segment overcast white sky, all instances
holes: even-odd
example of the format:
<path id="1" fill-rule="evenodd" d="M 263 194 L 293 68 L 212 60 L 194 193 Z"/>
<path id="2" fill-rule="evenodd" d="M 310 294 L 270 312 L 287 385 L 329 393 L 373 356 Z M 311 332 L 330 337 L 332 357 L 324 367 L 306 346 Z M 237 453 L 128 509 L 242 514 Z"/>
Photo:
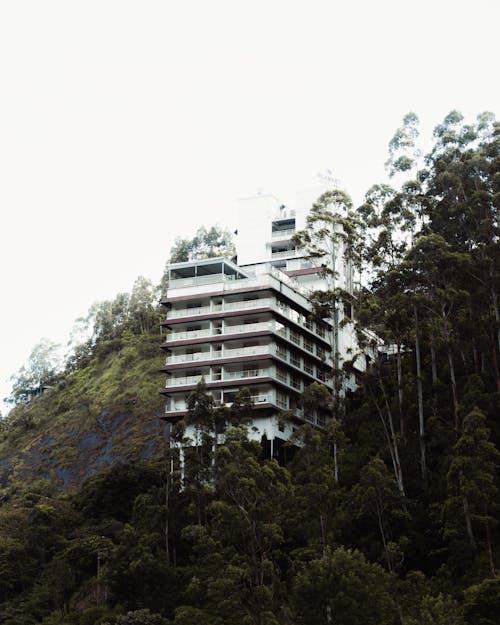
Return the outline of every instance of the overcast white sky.
<path id="1" fill-rule="evenodd" d="M 370 185 L 383 179 L 388 142 L 406 112 L 417 112 L 425 135 L 454 107 L 470 117 L 486 109 L 498 113 L 500 101 L 499 46 L 500 3 L 496 0 L 345 1 L 241 0 L 128 1 L 124 0 L 50 1 L 6 0 L 0 3 L 0 211 L 1 235 L 0 397 L 9 393 L 8 377 L 26 361 L 32 347 L 43 337 L 65 342 L 75 319 L 85 314 L 92 302 L 113 297 L 118 291 L 129 291 L 138 274 L 158 283 L 174 237 L 191 235 L 200 224 L 234 227 L 235 199 L 264 189 L 291 205 L 297 189 L 314 185 L 317 173 L 329 167 L 357 201 Z"/>

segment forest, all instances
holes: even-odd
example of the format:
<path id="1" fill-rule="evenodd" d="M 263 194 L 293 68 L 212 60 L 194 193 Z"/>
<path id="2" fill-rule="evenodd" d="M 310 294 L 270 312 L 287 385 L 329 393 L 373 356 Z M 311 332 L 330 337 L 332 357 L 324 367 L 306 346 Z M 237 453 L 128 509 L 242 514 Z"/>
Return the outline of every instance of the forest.
<path id="1" fill-rule="evenodd" d="M 247 437 L 253 407 L 249 393 L 242 389 L 231 408 L 217 407 L 201 382 L 190 397 L 188 416 L 166 436 L 160 427 L 150 454 L 142 454 L 137 434 L 120 440 L 120 453 L 110 465 L 62 485 L 49 470 L 26 479 L 21 469 L 0 483 L 0 621 L 2 625 L 351 625 L 497 625 L 500 621 L 500 338 L 499 287 L 500 125 L 491 113 L 481 113 L 471 125 L 454 110 L 435 128 L 431 149 L 421 153 L 417 115 L 408 113 L 390 142 L 387 168 L 394 185 L 378 184 L 369 189 L 361 206 L 354 206 L 346 191 L 329 190 L 311 207 L 309 229 L 296 237 L 313 259 L 328 249 L 345 249 L 356 275 L 354 295 L 337 289 L 315 295 L 316 315 L 327 318 L 341 300 L 353 315 L 339 323 L 355 323 L 361 350 L 331 372 L 339 387 L 357 358 L 366 358 L 380 342 L 390 347 L 357 378 L 357 391 L 331 397 L 320 384 L 312 384 L 301 397 L 304 410 L 328 406 L 334 415 L 325 431 L 304 424 L 290 443 L 290 460 L 283 467 Z M 161 380 L 153 375 L 161 358 L 158 289 L 141 278 L 132 292 L 92 307 L 82 324 L 85 341 L 75 343 L 61 370 L 50 362 L 50 345 L 35 352 L 30 366 L 20 372 L 11 397 L 15 406 L 0 423 L 0 464 L 36 437 L 63 430 L 72 414 L 86 415 L 89 423 L 106 415 L 130 415 L 134 420 L 159 419 Z M 171 255 L 174 260 L 225 253 L 231 243 L 213 230 L 199 230 L 196 244 L 178 239 Z M 177 458 L 187 424 L 197 427 L 203 444 L 186 452 L 183 480 Z M 77 460 L 69 441 L 57 460 L 68 467 Z M 51 385 L 50 393 L 30 392 Z"/>

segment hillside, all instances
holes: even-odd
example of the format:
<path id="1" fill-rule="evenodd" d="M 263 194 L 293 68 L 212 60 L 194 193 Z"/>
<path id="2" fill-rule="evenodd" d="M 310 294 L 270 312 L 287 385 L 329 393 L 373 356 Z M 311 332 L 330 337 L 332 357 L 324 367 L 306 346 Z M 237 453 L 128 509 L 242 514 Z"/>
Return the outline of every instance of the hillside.
<path id="1" fill-rule="evenodd" d="M 250 392 L 239 392 L 231 406 L 217 406 L 201 382 L 189 397 L 187 415 L 175 429 L 167 447 L 158 416 L 161 406 L 159 314 L 151 288 L 142 282 L 131 295 L 92 307 L 89 321 L 93 336 L 77 350 L 52 390 L 25 406 L 20 400 L 3 427 L 1 444 L 3 497 L 0 507 L 0 616 L 2 625 L 411 625 L 498 625 L 500 610 L 500 340 L 499 287 L 500 127 L 491 114 L 483 113 L 472 127 L 454 110 L 434 132 L 435 144 L 419 170 L 414 164 L 417 117 L 410 113 L 391 144 L 391 165 L 396 175 L 415 174 L 398 189 L 379 184 L 369 189 L 363 205 L 354 210 L 346 193 L 326 192 L 312 208 L 316 226 L 301 236 L 313 259 L 318 245 L 336 247 L 341 236 L 363 282 L 353 294 L 332 289 L 313 295 L 318 317 L 334 314 L 340 298 L 350 306 L 360 342 L 353 359 L 364 358 L 368 367 L 357 375 L 357 389 L 344 398 L 312 383 L 300 397 L 303 410 L 329 409 L 331 418 L 324 431 L 307 425 L 296 430 L 296 450 L 286 467 L 264 455 L 262 446 L 249 440 L 245 424 L 252 413 Z M 185 447 L 185 425 L 194 426 L 203 444 Z M 352 361 L 328 372 L 336 381 L 352 372 Z M 376 358 L 370 340 L 386 345 Z M 184 447 L 182 471 L 179 450 Z"/>
<path id="2" fill-rule="evenodd" d="M 74 490 L 87 478 L 120 461 L 132 462 L 153 457 L 162 447 L 162 425 L 158 417 L 163 403 L 159 392 L 161 381 L 158 372 L 161 365 L 160 337 L 157 332 L 137 335 L 125 333 L 119 338 L 101 342 L 87 365 L 66 375 L 63 380 L 41 397 L 35 398 L 29 405 L 19 404 L 9 414 L 9 425 L 3 433 L 0 445 L 0 483 L 5 493 L 20 488 L 32 481 L 46 478 L 60 490 Z"/>

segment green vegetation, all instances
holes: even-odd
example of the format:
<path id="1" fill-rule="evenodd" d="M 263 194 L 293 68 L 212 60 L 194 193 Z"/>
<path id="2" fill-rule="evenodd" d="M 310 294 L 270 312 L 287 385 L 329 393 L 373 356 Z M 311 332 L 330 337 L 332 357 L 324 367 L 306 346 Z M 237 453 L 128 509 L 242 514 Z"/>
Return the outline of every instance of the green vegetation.
<path id="1" fill-rule="evenodd" d="M 160 383 L 153 373 L 160 368 L 158 313 L 151 286 L 137 287 L 144 297 L 118 296 L 115 301 L 95 305 L 82 325 L 86 339 L 77 345 L 52 390 L 25 403 L 20 400 L 3 423 L 0 446 L 3 495 L 0 511 L 0 613 L 6 625 L 134 625 L 290 625 L 294 624 L 487 625 L 497 623 L 500 606 L 499 451 L 500 332 L 498 298 L 500 175 L 500 128 L 491 115 L 483 113 L 471 127 L 454 111 L 436 129 L 434 147 L 420 163 L 417 116 L 409 114 L 391 142 L 388 166 L 401 187 L 372 187 L 355 215 L 344 193 L 319 199 L 320 218 L 331 199 L 344 213 L 321 235 L 333 254 L 339 253 L 339 226 L 362 278 L 354 295 L 337 290 L 332 270 L 331 290 L 318 299 L 318 314 L 333 316 L 335 324 L 351 324 L 360 337 L 360 352 L 351 359 L 371 358 L 366 374 L 358 375 L 358 392 L 328 398 L 319 384 L 304 392 L 305 411 L 329 404 L 336 418 L 325 432 L 305 426 L 295 435 L 301 442 L 286 467 L 263 455 L 262 447 L 248 439 L 246 425 L 251 409 L 248 393 L 241 392 L 231 410 L 214 406 L 201 383 L 190 399 L 188 418 L 172 431 L 168 446 L 158 420 Z M 185 453 L 184 480 L 181 484 L 178 452 L 188 424 L 198 430 L 200 444 Z M 371 348 L 376 336 L 392 347 L 382 359 L 373 358 Z M 331 372 L 337 378 L 353 374 L 351 361 Z M 354 317 L 341 319 L 339 302 L 352 306 Z M 313 256 L 315 241 L 305 241 Z"/>

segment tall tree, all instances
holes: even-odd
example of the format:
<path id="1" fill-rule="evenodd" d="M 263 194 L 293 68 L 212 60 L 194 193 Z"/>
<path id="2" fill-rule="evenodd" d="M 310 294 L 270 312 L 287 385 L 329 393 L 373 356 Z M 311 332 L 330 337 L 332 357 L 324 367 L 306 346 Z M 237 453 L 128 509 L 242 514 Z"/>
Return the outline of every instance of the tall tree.
<path id="1" fill-rule="evenodd" d="M 13 384 L 12 393 L 9 400 L 14 403 L 25 402 L 42 393 L 44 387 L 52 385 L 57 379 L 62 367 L 62 359 L 59 345 L 44 337 L 38 344 L 33 347 L 27 362 L 17 373 L 12 376 Z"/>
<path id="2" fill-rule="evenodd" d="M 498 494 L 497 475 L 500 464 L 500 453 L 491 440 L 484 413 L 475 408 L 464 419 L 462 433 L 454 447 L 448 474 L 448 490 L 449 494 L 446 504 L 448 533 L 452 535 L 457 532 L 457 510 L 461 510 L 465 530 L 471 546 L 475 551 L 479 548 L 476 532 L 478 526 L 482 527 L 491 576 L 496 575 L 491 536 L 491 528 L 495 521 L 493 513 Z"/>
<path id="3" fill-rule="evenodd" d="M 292 600 L 295 610 L 295 623 L 302 625 L 327 625 L 331 623 L 338 625 L 389 625 L 394 622 L 395 607 L 391 592 L 391 577 L 378 565 L 369 563 L 359 551 L 351 551 L 342 547 L 325 557 L 312 561 L 296 576 Z"/>

